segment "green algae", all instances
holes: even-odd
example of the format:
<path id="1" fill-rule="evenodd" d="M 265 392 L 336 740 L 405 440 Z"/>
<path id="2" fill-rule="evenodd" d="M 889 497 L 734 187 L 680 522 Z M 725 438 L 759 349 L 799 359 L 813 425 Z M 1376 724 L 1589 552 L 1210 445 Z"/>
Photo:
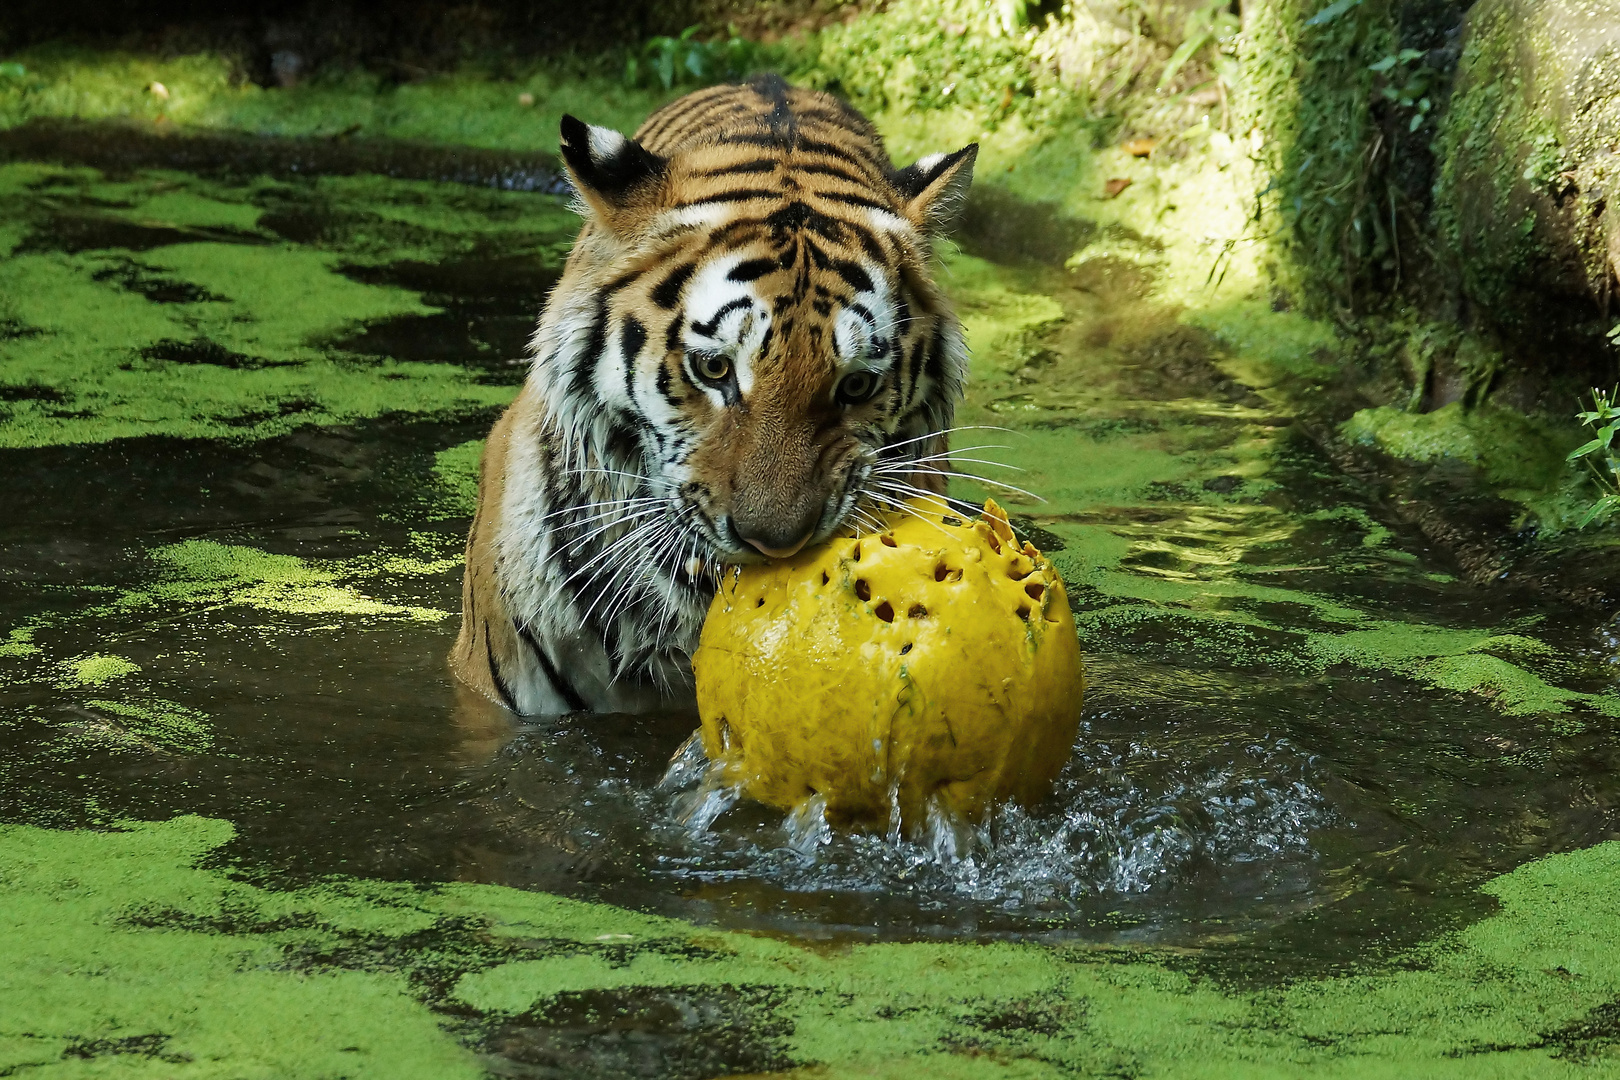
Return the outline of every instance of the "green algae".
<path id="1" fill-rule="evenodd" d="M 1267 552 L 1282 548 L 1312 523 L 1355 533 L 1322 570 L 1376 556 L 1401 564 L 1389 530 L 1357 506 L 1289 513 L 1260 501 L 1285 444 L 1276 420 L 1288 414 L 1286 394 L 1273 403 L 1220 405 L 1209 398 L 1223 376 L 1237 373 L 1262 386 L 1321 377 L 1335 339 L 1310 321 L 1284 315 L 1277 341 L 1264 341 L 1260 326 L 1239 320 L 1204 339 L 1176 327 L 1198 323 L 1151 292 L 1100 305 L 1059 278 L 1039 306 L 1026 299 L 1043 286 L 1038 275 L 952 255 L 947 286 L 970 298 L 963 320 L 979 357 L 958 422 L 1000 430 L 966 431 L 959 445 L 982 447 L 964 457 L 1016 465 L 1016 471 L 968 462 L 951 484 L 954 495 L 978 500 L 988 495 L 1031 516 L 1066 545 L 1049 555 L 1070 586 L 1090 592 L 1076 622 L 1088 651 L 1106 651 L 1147 628 L 1229 663 L 1318 676 L 1340 665 L 1400 676 L 1432 690 L 1476 695 L 1507 716 L 1539 716 L 1564 735 L 1585 729 L 1587 715 L 1612 715 L 1620 698 L 1550 683 L 1551 672 L 1565 672 L 1550 645 L 1502 626 L 1433 626 L 1418 612 L 1394 619 L 1354 598 L 1278 582 Z M 1563 434 L 1499 410 L 1454 406 L 1426 416 L 1379 408 L 1358 413 L 1342 430 L 1351 441 L 1379 436 L 1400 456 L 1431 461 L 1453 458 L 1484 471 L 1509 491 L 1534 499 L 1565 478 Z M 1187 375 L 1178 388 L 1131 372 L 1156 369 L 1167 353 Z M 996 487 L 998 480 L 1038 494 L 1034 497 Z M 1225 492 L 1205 486 L 1214 476 L 1225 479 Z"/>
<path id="2" fill-rule="evenodd" d="M 153 435 L 247 439 L 279 435 L 300 427 L 349 421 L 396 412 L 458 415 L 503 405 L 513 392 L 459 363 L 377 356 L 350 346 L 372 326 L 439 313 L 414 290 L 366 281 L 353 267 L 439 262 L 478 251 L 544 268 L 559 265 L 576 221 L 551 197 L 470 191 L 457 185 L 401 184 L 353 177 L 308 186 L 212 184 L 159 172 L 112 184 L 85 170 L 66 172 L 21 163 L 0 167 L 0 217 L 18 223 L 10 256 L 0 261 L 0 324 L 13 329 L 0 339 L 0 383 L 9 388 L 0 418 L 0 447 L 30 447 Z M 266 215 L 314 199 L 309 211 L 329 222 L 313 247 L 284 243 L 258 223 Z M 108 234 L 86 250 L 51 250 L 62 228 Z M 120 253 L 119 243 L 159 243 L 159 247 Z"/>
<path id="3" fill-rule="evenodd" d="M 117 609 L 169 608 L 175 605 L 246 606 L 263 612 L 300 615 L 334 615 L 369 618 L 402 618 L 433 623 L 447 618 L 450 613 L 440 609 L 390 603 L 367 597 L 351 586 L 340 584 L 340 570 L 317 566 L 295 556 L 273 554 L 254 548 L 203 540 L 191 540 L 155 549 L 151 558 L 162 569 L 163 577 L 153 584 L 127 592 L 114 603 Z M 415 561 L 383 559 L 379 566 L 350 568 L 350 574 L 373 575 L 389 569 L 411 573 L 437 572 L 443 565 L 425 569 Z"/>
<path id="4" fill-rule="evenodd" d="M 25 626 L 10 629 L 4 641 L 0 641 L 0 658 L 9 657 L 24 657 L 38 655 L 42 650 L 33 641 L 37 628 Z"/>
<path id="5" fill-rule="evenodd" d="M 1583 478 L 1568 467 L 1567 454 L 1579 441 L 1579 432 L 1568 426 L 1539 421 L 1507 409 L 1487 405 L 1472 407 L 1455 402 L 1428 413 L 1407 412 L 1388 405 L 1359 411 L 1341 425 L 1340 432 L 1351 443 L 1375 447 L 1399 459 L 1428 464 L 1446 462 L 1478 470 L 1499 496 L 1521 504 L 1544 528 L 1554 532 L 1574 525 L 1584 506 L 1579 490 Z"/>
<path id="6" fill-rule="evenodd" d="M 470 517 L 476 512 L 479 480 L 479 471 L 485 443 L 482 438 L 465 442 L 438 452 L 434 456 L 433 474 L 437 490 L 434 495 L 435 512 L 443 518 Z"/>
<path id="7" fill-rule="evenodd" d="M 1620 1071 L 1599 1018 L 1620 990 L 1620 949 L 1605 929 L 1620 917 L 1620 843 L 1540 860 L 1486 884 L 1496 913 L 1393 958 L 1341 976 L 1306 976 L 1272 988 L 1245 988 L 1129 950 L 1021 945 L 890 944 L 820 950 L 491 885 L 408 886 L 339 878 L 296 891 L 270 891 L 198 865 L 232 836 L 224 821 L 180 818 L 99 832 L 0 826 L 0 1003 L 0 1067 L 48 1077 L 88 1075 L 94 1063 L 131 1075 L 406 1076 L 482 1076 L 484 1040 L 514 1021 L 544 1030 L 548 1005 L 585 992 L 608 1004 L 663 990 L 688 994 L 755 990 L 744 1024 L 778 1031 L 777 1059 L 826 1075 L 1054 1076 L 1117 1073 L 1171 1077 L 1290 1076 L 1609 1076 Z"/>
<path id="8" fill-rule="evenodd" d="M 174 702 L 156 698 L 137 701 L 98 699 L 85 701 L 88 708 L 113 716 L 120 734 L 125 734 L 148 749 L 159 748 L 199 754 L 214 745 L 214 723 L 207 714 Z"/>
<path id="9" fill-rule="evenodd" d="M 97 687 L 140 670 L 140 666 L 127 658 L 115 655 L 94 654 L 65 662 L 62 666 L 66 685 Z"/>
<path id="10" fill-rule="evenodd" d="M 949 291 L 964 330 L 971 353 L 975 378 L 1015 371 L 1027 365 L 1040 352 L 1043 334 L 1066 315 L 1061 303 L 1039 292 L 1017 290 L 1007 281 L 1007 271 L 980 259 L 954 252 L 945 258 L 940 280 Z"/>

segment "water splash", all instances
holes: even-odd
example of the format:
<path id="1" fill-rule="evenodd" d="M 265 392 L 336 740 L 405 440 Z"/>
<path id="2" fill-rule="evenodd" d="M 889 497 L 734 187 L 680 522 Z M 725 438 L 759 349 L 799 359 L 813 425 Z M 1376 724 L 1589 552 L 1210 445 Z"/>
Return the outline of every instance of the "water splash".
<path id="1" fill-rule="evenodd" d="M 676 880 L 710 884 L 755 878 L 791 892 L 876 893 L 903 896 L 926 910 L 968 900 L 1007 913 L 1061 913 L 1083 901 L 1166 891 L 1207 872 L 1313 858 L 1310 835 L 1332 820 L 1327 802 L 1310 780 L 1311 763 L 1284 739 L 1250 744 L 1221 766 L 1172 760 L 1143 743 L 1081 745 L 1046 804 L 1032 812 L 1008 803 L 977 827 L 957 817 L 938 799 L 928 801 L 925 822 L 913 837 L 900 834 L 897 797 L 888 827 L 882 835 L 838 835 L 826 824 L 824 799 L 816 796 L 779 821 L 747 801 L 704 758 L 696 740 L 682 747 L 659 786 L 666 799 L 664 819 L 675 828 L 656 864 Z"/>

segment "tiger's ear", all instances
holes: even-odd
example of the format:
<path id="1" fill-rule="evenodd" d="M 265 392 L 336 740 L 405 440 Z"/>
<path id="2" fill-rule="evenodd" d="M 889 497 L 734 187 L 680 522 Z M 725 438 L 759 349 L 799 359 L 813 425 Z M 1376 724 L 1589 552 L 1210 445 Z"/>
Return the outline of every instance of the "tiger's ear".
<path id="1" fill-rule="evenodd" d="M 905 200 L 905 214 L 926 236 L 935 237 L 946 231 L 955 220 L 964 202 L 971 183 L 978 147 L 976 143 L 954 152 L 936 154 L 924 158 L 892 175 L 892 182 Z"/>
<path id="2" fill-rule="evenodd" d="M 616 216 L 634 201 L 639 193 L 662 178 L 667 167 L 665 159 L 649 152 L 637 142 L 612 129 L 586 124 L 571 115 L 563 115 L 561 122 L 561 153 L 575 187 L 596 217 L 611 227 Z"/>

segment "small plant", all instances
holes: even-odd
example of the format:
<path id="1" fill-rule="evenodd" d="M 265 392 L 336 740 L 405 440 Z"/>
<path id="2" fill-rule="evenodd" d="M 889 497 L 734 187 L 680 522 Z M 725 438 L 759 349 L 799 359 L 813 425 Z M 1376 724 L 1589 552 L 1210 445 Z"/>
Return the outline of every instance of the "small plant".
<path id="1" fill-rule="evenodd" d="M 706 85 L 740 78 L 765 65 L 764 50 L 760 46 L 729 31 L 726 38 L 707 42 L 697 38 L 701 26 L 694 25 L 685 29 L 678 37 L 660 36 L 649 39 L 639 51 L 632 51 L 626 61 L 625 82 L 629 86 L 659 85 L 667 91 L 683 84 Z"/>
<path id="2" fill-rule="evenodd" d="M 1576 414 L 1584 424 L 1596 430 L 1596 437 L 1568 454 L 1569 461 L 1583 460 L 1591 471 L 1597 484 L 1605 493 L 1588 510 L 1578 524 L 1581 529 L 1592 523 L 1603 523 L 1620 508 L 1620 460 L 1613 440 L 1620 424 L 1620 386 L 1611 391 L 1592 389 L 1592 408 Z"/>
<path id="3" fill-rule="evenodd" d="M 1169 86 L 1185 64 L 1207 45 L 1213 44 L 1211 63 L 1218 78 L 1228 91 L 1235 89 L 1238 81 L 1239 65 L 1234 53 L 1241 26 L 1239 18 L 1232 12 L 1230 0 L 1209 0 L 1188 16 L 1184 39 L 1169 59 L 1158 83 L 1158 89 L 1163 90 Z"/>
<path id="4" fill-rule="evenodd" d="M 1386 56 L 1370 66 L 1370 70 L 1384 77 L 1385 83 L 1378 92 L 1384 99 L 1404 109 L 1414 110 L 1408 125 L 1408 130 L 1414 132 L 1426 121 L 1432 107 L 1430 92 L 1436 76 L 1435 70 L 1422 62 L 1426 54 L 1421 50 L 1407 48 Z"/>

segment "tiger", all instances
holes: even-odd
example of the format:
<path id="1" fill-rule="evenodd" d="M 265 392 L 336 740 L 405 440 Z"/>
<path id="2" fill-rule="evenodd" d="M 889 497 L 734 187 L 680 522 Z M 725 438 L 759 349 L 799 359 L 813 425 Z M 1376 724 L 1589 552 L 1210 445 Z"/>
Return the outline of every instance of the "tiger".
<path id="1" fill-rule="evenodd" d="M 692 92 L 655 111 L 632 136 L 563 116 L 560 151 L 584 224 L 537 322 L 524 386 L 490 431 L 480 465 L 478 500 L 466 547 L 462 622 L 450 659 L 456 677 L 521 716 L 695 709 L 691 658 L 720 574 L 729 567 L 785 559 L 844 530 L 870 529 L 909 496 L 945 491 L 950 430 L 966 377 L 968 354 L 962 327 L 933 275 L 935 243 L 954 221 L 971 185 L 977 143 L 895 169 L 873 124 L 832 94 L 762 76 Z"/>

